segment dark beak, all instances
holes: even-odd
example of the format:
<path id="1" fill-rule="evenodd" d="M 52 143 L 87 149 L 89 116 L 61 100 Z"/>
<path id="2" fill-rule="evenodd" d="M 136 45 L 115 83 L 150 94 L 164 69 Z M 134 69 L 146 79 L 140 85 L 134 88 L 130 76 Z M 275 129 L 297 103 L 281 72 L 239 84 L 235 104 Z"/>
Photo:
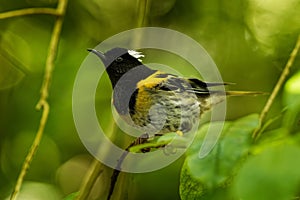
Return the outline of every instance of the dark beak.
<path id="1" fill-rule="evenodd" d="M 105 55 L 101 52 L 96 50 L 97 49 L 87 49 L 88 51 L 93 53 L 97 55 L 102 61 L 104 64 L 106 60 L 106 59 Z"/>

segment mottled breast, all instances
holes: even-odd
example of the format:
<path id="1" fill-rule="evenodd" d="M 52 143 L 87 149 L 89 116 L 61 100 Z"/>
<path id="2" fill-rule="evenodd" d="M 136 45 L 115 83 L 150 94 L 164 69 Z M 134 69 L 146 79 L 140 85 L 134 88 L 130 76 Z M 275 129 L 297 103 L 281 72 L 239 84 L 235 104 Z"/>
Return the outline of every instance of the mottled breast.
<path id="1" fill-rule="evenodd" d="M 158 71 L 145 79 L 138 82 L 136 90 L 131 97 L 129 106 L 131 118 L 135 126 L 139 127 L 144 131 L 150 134 L 155 133 L 179 132 L 184 133 L 190 131 L 199 119 L 200 111 L 199 103 L 197 97 L 192 91 L 191 87 L 185 79 L 169 74 Z"/>

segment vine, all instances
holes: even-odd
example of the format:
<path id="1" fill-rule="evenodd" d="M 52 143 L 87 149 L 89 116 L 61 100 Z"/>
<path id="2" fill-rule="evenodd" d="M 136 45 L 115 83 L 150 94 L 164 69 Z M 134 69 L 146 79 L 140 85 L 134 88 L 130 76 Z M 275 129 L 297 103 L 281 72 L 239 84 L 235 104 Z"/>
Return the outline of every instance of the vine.
<path id="1" fill-rule="evenodd" d="M 63 19 L 66 11 L 67 5 L 68 0 L 59 0 L 56 9 L 52 8 L 29 8 L 12 11 L 5 12 L 0 14 L 0 19 L 3 19 L 15 17 L 36 14 L 44 14 L 56 16 L 56 19 L 54 25 L 48 50 L 45 66 L 45 71 L 43 81 L 41 88 L 41 92 L 39 100 L 35 108 L 42 111 L 42 115 L 40 121 L 37 132 L 35 136 L 34 140 L 24 161 L 20 172 L 18 176 L 17 181 L 10 196 L 10 200 L 16 200 L 22 186 L 25 177 L 30 167 L 32 161 L 38 149 L 40 143 L 43 136 L 44 131 L 48 118 L 50 110 L 50 106 L 47 100 L 48 99 L 51 80 L 53 71 L 55 67 L 54 61 L 55 61 L 57 53 L 60 36 L 63 23 Z"/>
<path id="2" fill-rule="evenodd" d="M 295 45 L 285 66 L 283 71 L 282 71 L 281 75 L 278 80 L 278 81 L 275 86 L 262 111 L 259 118 L 259 122 L 260 122 L 258 127 L 253 133 L 252 137 L 255 142 L 260 136 L 262 132 L 262 129 L 264 121 L 279 91 L 282 87 L 285 81 L 289 74 L 291 68 L 299 51 L 300 47 L 300 35 L 298 35 L 298 38 Z"/>

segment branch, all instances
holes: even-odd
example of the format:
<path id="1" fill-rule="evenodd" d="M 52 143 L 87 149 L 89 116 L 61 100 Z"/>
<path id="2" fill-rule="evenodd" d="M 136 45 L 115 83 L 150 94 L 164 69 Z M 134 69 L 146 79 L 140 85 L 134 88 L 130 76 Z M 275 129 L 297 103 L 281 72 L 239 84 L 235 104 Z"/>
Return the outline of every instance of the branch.
<path id="1" fill-rule="evenodd" d="M 79 192 L 79 194 L 76 199 L 79 200 L 83 200 L 88 199 L 89 196 L 95 183 L 97 179 L 103 172 L 103 166 L 97 159 L 93 159 L 93 162 L 91 166 L 90 170 L 88 170 L 88 174 L 87 174 Z"/>
<path id="2" fill-rule="evenodd" d="M 36 153 L 44 132 L 45 126 L 46 125 L 50 109 L 50 107 L 47 101 L 49 90 L 50 82 L 54 68 L 54 61 L 56 57 L 61 30 L 63 22 L 63 16 L 66 10 L 67 0 L 60 0 L 57 7 L 56 11 L 59 15 L 56 20 L 54 26 L 49 46 L 47 58 L 45 68 L 45 73 L 43 83 L 42 85 L 40 98 L 36 107 L 39 111 L 42 109 L 42 115 L 37 133 L 32 144 L 30 149 L 23 163 L 21 171 L 18 177 L 17 182 L 13 191 L 11 195 L 10 200 L 16 200 L 19 193 L 25 176 Z"/>
<path id="3" fill-rule="evenodd" d="M 262 125 L 277 95 L 279 91 L 282 87 L 286 79 L 289 74 L 291 67 L 292 67 L 299 50 L 300 46 L 300 35 L 298 35 L 298 38 L 295 46 L 291 53 L 289 58 L 287 62 L 283 71 L 282 72 L 280 77 L 271 94 L 267 102 L 260 115 L 259 121 L 260 123 L 259 127 L 254 131 L 252 137 L 255 142 L 259 137 L 260 138 Z"/>
<path id="4" fill-rule="evenodd" d="M 44 99 L 45 101 L 48 97 L 48 93 L 52 75 L 52 73 L 54 69 L 54 62 L 56 57 L 59 39 L 62 26 L 63 22 L 63 17 L 61 16 L 57 18 L 55 23 L 54 26 L 51 39 L 49 46 L 48 53 L 46 61 L 45 72 L 44 78 L 41 90 L 41 95 L 40 100 L 36 107 L 37 109 L 41 109 Z M 66 12 L 65 11 L 67 4 L 67 0 L 60 0 L 56 11 L 62 15 Z"/>
<path id="5" fill-rule="evenodd" d="M 147 25 L 148 23 L 148 19 L 150 3 L 151 3 L 150 0 L 140 0 L 138 1 L 137 10 L 137 27 L 142 27 Z"/>
<path id="6" fill-rule="evenodd" d="M 103 172 L 103 164 L 99 162 L 96 158 L 94 158 L 90 168 L 85 177 L 83 183 L 80 188 L 79 193 L 76 199 L 77 200 L 83 200 L 88 199 L 89 196 L 97 179 Z M 110 130 L 112 130 L 109 135 L 109 137 L 113 139 L 116 137 L 117 127 L 113 119 L 112 122 L 110 124 Z"/>
<path id="7" fill-rule="evenodd" d="M 24 9 L 17 10 L 11 11 L 9 11 L 1 13 L 0 14 L 0 19 L 3 19 L 15 17 L 27 15 L 38 14 L 43 14 L 54 15 L 58 16 L 62 13 L 59 13 L 57 9 L 51 8 L 28 8 Z"/>
<path id="8" fill-rule="evenodd" d="M 137 17 L 136 26 L 138 28 L 143 27 L 148 25 L 148 20 L 149 10 L 151 2 L 150 0 L 138 0 L 137 4 L 136 13 L 136 19 Z M 139 45 L 141 42 L 143 34 L 137 33 L 136 35 L 135 33 L 134 39 L 132 42 L 132 46 L 139 46 Z"/>
<path id="9" fill-rule="evenodd" d="M 146 142 L 147 142 L 149 136 L 145 134 L 139 137 L 133 141 L 131 143 L 125 150 L 119 159 L 116 167 L 113 172 L 113 173 L 111 177 L 111 182 L 110 187 L 108 193 L 107 200 L 110 200 L 112 195 L 113 195 L 114 189 L 117 182 L 118 177 L 121 171 L 121 166 L 122 164 L 129 152 L 131 147 L 133 147 L 137 145 L 144 144 Z"/>

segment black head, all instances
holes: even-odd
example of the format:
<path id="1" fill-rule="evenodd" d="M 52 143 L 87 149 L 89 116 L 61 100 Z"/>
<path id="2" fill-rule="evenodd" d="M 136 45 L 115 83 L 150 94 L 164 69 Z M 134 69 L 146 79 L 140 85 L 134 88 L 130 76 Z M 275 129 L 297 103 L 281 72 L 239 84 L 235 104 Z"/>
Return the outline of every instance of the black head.
<path id="1" fill-rule="evenodd" d="M 113 99 L 114 105 L 119 113 L 124 114 L 129 113 L 130 102 L 135 99 L 134 96 L 138 82 L 146 78 L 157 70 L 153 70 L 142 64 L 140 58 L 145 57 L 138 52 L 121 48 L 114 48 L 104 53 L 102 53 L 94 49 L 87 50 L 97 55 L 101 60 L 104 64 L 114 90 L 113 93 Z"/>
<path id="2" fill-rule="evenodd" d="M 114 48 L 104 53 L 103 53 L 94 49 L 89 49 L 87 50 L 97 55 L 101 60 L 105 66 L 108 74 L 113 86 L 114 86 L 121 77 L 130 70 L 138 66 L 142 65 L 140 58 L 145 56 L 142 55 L 138 52 L 132 50 L 128 50 L 124 48 Z"/>

